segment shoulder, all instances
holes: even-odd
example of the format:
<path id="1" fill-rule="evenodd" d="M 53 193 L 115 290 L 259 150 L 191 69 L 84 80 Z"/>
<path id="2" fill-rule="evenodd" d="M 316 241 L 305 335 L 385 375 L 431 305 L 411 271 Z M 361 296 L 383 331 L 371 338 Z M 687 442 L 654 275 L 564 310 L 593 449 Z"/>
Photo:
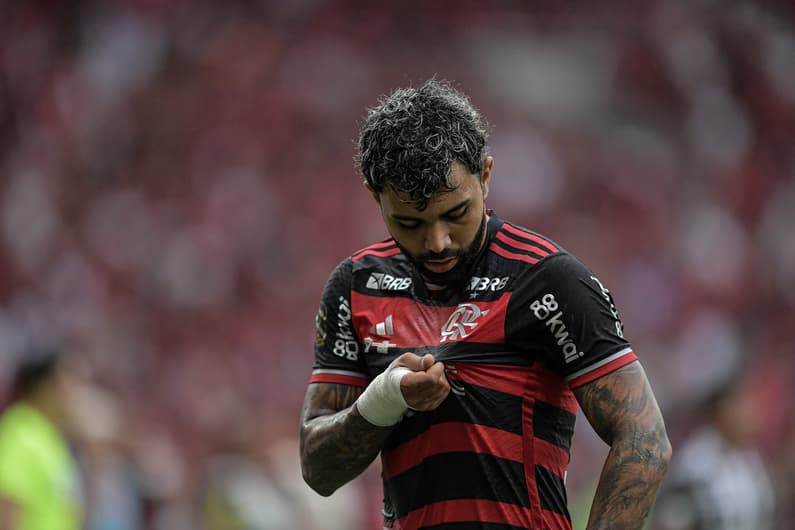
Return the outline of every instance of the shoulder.
<path id="1" fill-rule="evenodd" d="M 564 246 L 547 236 L 535 231 L 507 221 L 503 221 L 490 240 L 488 248 L 489 252 L 498 256 L 504 260 L 523 263 L 533 265 L 533 269 L 554 275 L 558 275 L 563 279 L 572 275 L 592 274 L 590 270 L 578 257 L 567 250 Z"/>
<path id="2" fill-rule="evenodd" d="M 400 254 L 400 250 L 394 240 L 390 238 L 370 245 L 355 251 L 340 262 L 331 273 L 331 279 L 338 278 L 344 276 L 349 277 L 356 270 L 360 270 L 363 268 L 371 268 L 388 261 L 393 257 Z"/>
<path id="3" fill-rule="evenodd" d="M 378 242 L 358 250 L 351 255 L 350 258 L 353 263 L 357 263 L 368 260 L 368 258 L 372 260 L 385 259 L 396 255 L 401 252 L 396 242 L 391 238 Z"/>
<path id="4" fill-rule="evenodd" d="M 407 261 L 398 246 L 393 239 L 387 239 L 358 250 L 340 262 L 330 275 L 327 285 L 347 288 L 359 291 L 366 290 L 406 291 L 412 283 Z"/>
<path id="5" fill-rule="evenodd" d="M 355 290 L 364 292 L 381 291 L 394 293 L 402 291 L 407 292 L 412 283 L 410 267 L 407 260 L 396 242 L 391 238 L 358 250 L 350 256 L 352 284 Z"/>
<path id="6" fill-rule="evenodd" d="M 396 242 L 390 238 L 363 248 L 353 253 L 348 259 L 350 260 L 352 273 L 356 274 L 365 271 L 369 273 L 373 271 L 394 272 L 404 260 L 404 256 Z"/>
<path id="7" fill-rule="evenodd" d="M 551 288 L 577 291 L 586 286 L 588 290 L 595 290 L 601 293 L 604 289 L 594 274 L 580 259 L 554 240 L 540 233 L 506 221 L 501 223 L 490 238 L 488 245 L 492 266 L 508 272 L 519 281 L 513 288 L 533 292 L 546 291 Z"/>
<path id="8" fill-rule="evenodd" d="M 394 240 L 390 238 L 370 245 L 355 251 L 340 262 L 331 273 L 331 277 L 343 274 L 349 274 L 356 270 L 364 268 L 371 267 L 380 263 L 388 262 L 393 257 L 399 255 L 401 251 Z"/>
<path id="9" fill-rule="evenodd" d="M 43 454 L 53 442 L 57 442 L 60 438 L 55 427 L 41 414 L 32 407 L 24 403 L 17 403 L 8 408 L 0 421 L 0 452 L 3 456 L 0 461 L 15 461 L 25 455 L 33 456 Z"/>
<path id="10" fill-rule="evenodd" d="M 499 228 L 491 239 L 488 248 L 489 252 L 498 256 L 503 259 L 533 265 L 538 263 L 550 256 L 566 253 L 564 249 L 551 239 L 536 232 L 506 221 Z"/>

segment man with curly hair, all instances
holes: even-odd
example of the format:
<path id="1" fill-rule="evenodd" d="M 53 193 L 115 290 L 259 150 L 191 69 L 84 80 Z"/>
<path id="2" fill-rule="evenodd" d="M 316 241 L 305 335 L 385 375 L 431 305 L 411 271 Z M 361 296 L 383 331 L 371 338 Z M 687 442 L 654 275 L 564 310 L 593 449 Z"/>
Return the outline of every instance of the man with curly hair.
<path id="1" fill-rule="evenodd" d="M 384 492 L 384 528 L 461 530 L 572 529 L 564 485 L 578 404 L 591 424 L 610 447 L 591 509 L 588 529 L 642 529 L 672 454 L 662 417 L 644 372 L 628 340 L 609 291 L 584 264 L 549 238 L 501 219 L 485 206 L 494 160 L 486 151 L 488 127 L 468 98 L 446 83 L 431 79 L 418 88 L 397 89 L 369 111 L 358 141 L 357 163 L 391 237 L 352 254 L 336 267 L 325 286 L 316 319 L 315 361 L 301 417 L 301 458 L 304 480 L 321 495 L 328 495 L 363 472 L 380 452 Z"/>

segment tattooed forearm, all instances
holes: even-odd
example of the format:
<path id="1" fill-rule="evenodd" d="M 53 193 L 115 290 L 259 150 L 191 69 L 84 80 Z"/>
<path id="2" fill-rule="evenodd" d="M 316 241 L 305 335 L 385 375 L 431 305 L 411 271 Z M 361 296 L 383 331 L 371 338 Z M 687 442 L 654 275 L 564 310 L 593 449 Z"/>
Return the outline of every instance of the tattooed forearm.
<path id="1" fill-rule="evenodd" d="M 603 469 L 594 499 L 587 530 L 607 529 L 614 530 L 637 530 L 642 529 L 656 497 L 659 486 L 667 470 L 671 454 L 671 448 L 660 411 L 640 363 L 634 363 L 580 388 L 575 392 L 585 414 L 596 431 L 611 447 Z"/>
<path id="2" fill-rule="evenodd" d="M 378 454 L 384 441 L 391 431 L 391 428 L 376 427 L 360 416 L 353 404 L 364 389 L 344 385 L 330 384 L 314 384 L 309 386 L 303 406 L 300 447 L 302 468 L 305 481 L 316 491 L 322 495 L 328 495 L 363 472 Z"/>

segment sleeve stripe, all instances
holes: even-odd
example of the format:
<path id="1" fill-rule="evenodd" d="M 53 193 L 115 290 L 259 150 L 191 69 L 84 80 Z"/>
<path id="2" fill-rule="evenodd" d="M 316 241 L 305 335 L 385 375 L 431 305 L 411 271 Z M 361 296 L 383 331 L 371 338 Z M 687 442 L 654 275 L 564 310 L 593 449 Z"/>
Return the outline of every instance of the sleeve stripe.
<path id="1" fill-rule="evenodd" d="M 495 237 L 501 241 L 514 248 L 534 253 L 542 257 L 545 257 L 551 253 L 539 244 L 533 245 L 521 242 L 504 234 L 503 232 L 498 232 Z"/>
<path id="2" fill-rule="evenodd" d="M 502 229 L 503 230 L 521 238 L 531 241 L 539 245 L 548 251 L 548 253 L 556 253 L 560 250 L 550 242 L 545 239 L 538 236 L 525 229 L 523 230 L 509 224 L 510 223 L 504 223 Z"/>
<path id="3" fill-rule="evenodd" d="M 630 364 L 638 361 L 637 357 L 633 352 L 612 362 L 586 374 L 576 379 L 569 381 L 569 388 L 573 390 L 618 370 L 619 369 Z"/>
<path id="4" fill-rule="evenodd" d="M 523 261 L 532 264 L 538 263 L 539 259 L 526 255 L 514 253 L 504 249 L 499 246 L 494 242 L 489 245 L 488 249 L 497 254 L 508 259 Z"/>
<path id="5" fill-rule="evenodd" d="M 366 387 L 369 383 L 369 378 L 363 374 L 343 370 L 321 369 L 313 370 L 309 383 L 334 383 L 362 387 Z"/>
<path id="6" fill-rule="evenodd" d="M 347 370 L 335 369 L 324 369 L 314 369 L 311 375 L 322 374 L 329 374 L 346 375 L 361 378 L 369 381 L 369 377 L 365 374 L 358 372 L 351 371 Z"/>
<path id="7" fill-rule="evenodd" d="M 567 376 L 565 381 L 571 382 L 571 381 L 600 368 L 626 355 L 632 355 L 634 361 L 637 358 L 631 348 L 624 348 L 624 349 L 606 357 L 600 361 L 597 362 Z M 623 364 L 628 364 L 628 362 Z"/>

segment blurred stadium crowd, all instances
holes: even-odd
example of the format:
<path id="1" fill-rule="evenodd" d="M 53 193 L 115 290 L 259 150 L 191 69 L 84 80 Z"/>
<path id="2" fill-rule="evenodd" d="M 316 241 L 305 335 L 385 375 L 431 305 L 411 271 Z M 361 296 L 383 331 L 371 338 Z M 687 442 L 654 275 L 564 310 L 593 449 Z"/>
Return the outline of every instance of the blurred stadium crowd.
<path id="1" fill-rule="evenodd" d="M 754 445 L 769 464 L 778 502 L 777 530 L 795 530 L 795 135 L 795 6 L 794 2 L 621 0 L 590 2 L 363 2 L 335 0 L 205 2 L 196 0 L 0 1 L 0 395 L 7 386 L 16 363 L 31 342 L 65 342 L 75 383 L 76 423 L 71 435 L 85 473 L 90 529 L 374 529 L 380 493 L 377 470 L 325 501 L 303 487 L 297 462 L 298 413 L 313 359 L 313 319 L 322 286 L 332 268 L 349 253 L 385 236 L 379 214 L 353 168 L 354 141 L 366 107 L 393 88 L 438 75 L 468 93 L 493 127 L 490 145 L 496 165 L 489 204 L 502 217 L 547 234 L 584 260 L 612 291 L 630 337 L 662 403 L 675 446 L 700 419 L 695 404 L 739 370 L 754 409 Z M 604 446 L 580 420 L 568 480 L 574 499 L 596 478 Z"/>

